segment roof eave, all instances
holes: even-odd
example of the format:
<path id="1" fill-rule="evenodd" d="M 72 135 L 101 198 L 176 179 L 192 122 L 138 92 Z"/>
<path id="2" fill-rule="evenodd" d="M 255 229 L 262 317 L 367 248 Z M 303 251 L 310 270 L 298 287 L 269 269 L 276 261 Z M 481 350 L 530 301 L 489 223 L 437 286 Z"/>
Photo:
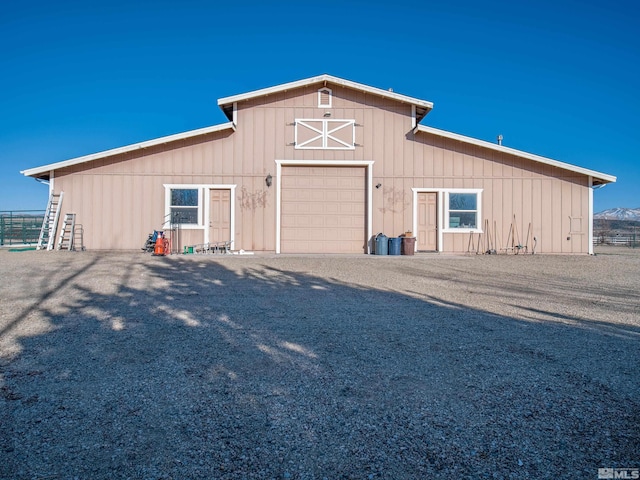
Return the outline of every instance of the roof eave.
<path id="1" fill-rule="evenodd" d="M 218 105 L 229 119 L 230 111 L 228 106 L 238 102 L 294 89 L 325 82 L 343 86 L 388 98 L 413 105 L 421 109 L 424 113 L 420 118 L 424 118 L 429 111 L 433 109 L 433 103 L 431 102 L 400 94 L 394 92 L 336 77 L 326 74 L 321 75 L 257 90 L 218 99 Z"/>
<path id="2" fill-rule="evenodd" d="M 593 185 L 603 185 L 609 183 L 616 183 L 617 177 L 600 172 L 588 169 L 545 157 L 533 154 L 523 151 L 462 135 L 422 125 L 417 125 L 417 131 L 423 132 L 459 141 L 464 143 L 468 143 L 485 148 L 517 156 L 584 175 L 591 177 Z"/>
<path id="3" fill-rule="evenodd" d="M 229 129 L 236 130 L 232 122 L 215 125 L 198 129 L 171 135 L 108 150 L 66 160 L 42 166 L 24 170 L 20 172 L 22 175 L 37 178 L 48 179 L 51 171 L 91 161 L 129 152 L 135 150 L 147 148 L 172 142 Z"/>

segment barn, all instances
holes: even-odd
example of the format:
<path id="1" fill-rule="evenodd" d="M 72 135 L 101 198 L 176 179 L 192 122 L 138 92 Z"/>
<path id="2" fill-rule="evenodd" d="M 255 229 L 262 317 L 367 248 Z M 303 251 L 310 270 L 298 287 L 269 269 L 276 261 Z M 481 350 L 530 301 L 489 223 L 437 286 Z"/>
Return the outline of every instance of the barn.
<path id="1" fill-rule="evenodd" d="M 49 182 L 50 195 L 63 195 L 59 214 L 74 214 L 75 221 L 83 226 L 83 242 L 88 250 L 138 250 L 151 231 L 177 226 L 180 232 L 178 247 L 228 241 L 233 250 L 279 253 L 372 253 L 378 232 L 394 237 L 410 231 L 417 251 L 463 253 L 481 243 L 506 252 L 510 246 L 524 246 L 539 253 L 592 254 L 593 192 L 596 187 L 617 181 L 614 176 L 429 126 L 425 120 L 434 105 L 430 102 L 325 74 L 217 100 L 228 122 L 25 170 L 21 174 Z"/>

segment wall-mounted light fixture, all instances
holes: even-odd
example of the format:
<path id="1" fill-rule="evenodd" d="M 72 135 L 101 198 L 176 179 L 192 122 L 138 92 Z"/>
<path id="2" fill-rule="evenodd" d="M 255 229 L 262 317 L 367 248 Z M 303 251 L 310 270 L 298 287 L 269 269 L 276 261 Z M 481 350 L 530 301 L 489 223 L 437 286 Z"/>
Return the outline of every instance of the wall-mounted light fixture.
<path id="1" fill-rule="evenodd" d="M 331 116 L 331 112 L 329 111 L 325 111 L 324 116 L 325 117 L 329 117 Z"/>
<path id="2" fill-rule="evenodd" d="M 376 189 L 379 189 L 382 185 L 383 184 L 379 183 L 376 185 Z"/>
<path id="3" fill-rule="evenodd" d="M 265 184 L 266 182 L 267 187 L 271 187 L 272 183 L 272 175 L 270 174 L 268 174 L 265 179 Z"/>

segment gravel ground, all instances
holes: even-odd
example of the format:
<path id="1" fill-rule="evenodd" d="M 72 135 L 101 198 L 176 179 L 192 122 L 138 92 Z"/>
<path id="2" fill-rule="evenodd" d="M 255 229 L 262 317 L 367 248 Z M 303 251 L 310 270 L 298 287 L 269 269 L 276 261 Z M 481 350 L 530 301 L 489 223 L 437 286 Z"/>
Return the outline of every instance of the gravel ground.
<path id="1" fill-rule="evenodd" d="M 141 253 L 0 252 L 1 303 L 0 313 L 0 479 L 219 479 L 258 478 L 263 479 L 598 478 L 598 467 L 640 468 L 640 251 L 622 248 L 597 251 L 597 256 L 469 256 L 417 255 L 413 257 L 351 256 L 177 256 L 160 258 Z"/>

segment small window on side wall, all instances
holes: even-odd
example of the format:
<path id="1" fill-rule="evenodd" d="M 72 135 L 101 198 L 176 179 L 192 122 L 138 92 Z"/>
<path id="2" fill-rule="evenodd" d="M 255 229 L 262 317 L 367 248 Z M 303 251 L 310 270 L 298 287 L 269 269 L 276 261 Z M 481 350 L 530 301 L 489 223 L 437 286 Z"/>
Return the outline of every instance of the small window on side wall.
<path id="1" fill-rule="evenodd" d="M 198 224 L 198 209 L 199 201 L 197 189 L 192 189 L 172 188 L 170 194 L 170 207 L 171 223 L 176 224 Z"/>
<path id="2" fill-rule="evenodd" d="M 326 87 L 318 90 L 318 108 L 332 108 L 332 90 Z"/>
<path id="3" fill-rule="evenodd" d="M 447 211 L 448 221 L 448 229 L 474 230 L 479 228 L 479 192 L 448 192 L 448 207 Z"/>

